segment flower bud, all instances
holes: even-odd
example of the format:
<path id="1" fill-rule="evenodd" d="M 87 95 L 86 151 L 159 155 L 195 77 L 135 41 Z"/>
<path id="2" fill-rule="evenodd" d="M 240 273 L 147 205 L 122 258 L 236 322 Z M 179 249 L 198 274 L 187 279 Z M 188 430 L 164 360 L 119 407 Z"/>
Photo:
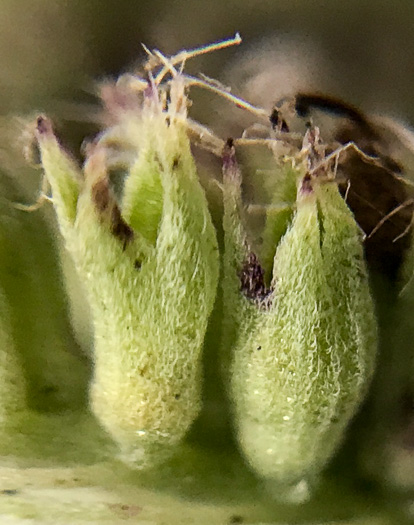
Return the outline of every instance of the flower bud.
<path id="1" fill-rule="evenodd" d="M 172 80 L 168 106 L 154 84 L 147 85 L 143 92 L 135 93 L 116 86 L 110 96 L 115 123 L 89 149 L 83 174 L 59 145 L 47 120 L 39 120 L 38 137 L 44 170 L 50 183 L 60 227 L 81 278 L 84 282 L 93 314 L 95 335 L 94 376 L 91 388 L 91 406 L 102 425 L 120 446 L 123 458 L 141 468 L 150 467 L 163 459 L 184 436 L 200 410 L 201 378 L 201 350 L 208 320 L 215 298 L 218 275 L 218 247 L 205 196 L 199 183 L 187 136 L 186 105 L 183 82 L 179 76 Z M 109 171 L 114 161 L 114 149 L 124 157 L 126 175 L 121 205 L 111 186 Z"/>
<path id="2" fill-rule="evenodd" d="M 279 485 L 279 493 L 287 497 L 293 488 L 303 486 L 317 476 L 339 445 L 348 424 L 361 402 L 373 371 L 376 348 L 376 324 L 359 229 L 333 182 L 307 174 L 304 162 L 291 167 L 299 184 L 293 220 L 281 239 L 277 237 L 270 289 L 266 285 L 264 271 L 255 253 L 251 250 L 243 224 L 241 193 L 241 179 L 233 151 L 228 146 L 224 155 L 224 217 L 225 247 L 223 292 L 225 313 L 226 353 L 231 350 L 229 394 L 232 402 L 237 436 L 242 450 L 251 467 L 262 477 Z"/>

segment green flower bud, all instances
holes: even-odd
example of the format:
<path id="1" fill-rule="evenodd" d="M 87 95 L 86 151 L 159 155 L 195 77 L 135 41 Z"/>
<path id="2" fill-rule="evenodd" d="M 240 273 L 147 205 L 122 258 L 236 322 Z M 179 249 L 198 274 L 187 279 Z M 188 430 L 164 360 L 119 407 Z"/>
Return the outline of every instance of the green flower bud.
<path id="1" fill-rule="evenodd" d="M 293 220 L 277 246 L 273 264 L 271 287 L 267 288 L 263 269 L 257 257 L 251 250 L 243 225 L 241 193 L 241 178 L 232 149 L 228 147 L 224 155 L 224 221 L 225 243 L 223 291 L 225 315 L 226 353 L 231 349 L 229 394 L 232 401 L 237 434 L 241 449 L 253 469 L 263 478 L 274 481 L 289 491 L 293 486 L 302 487 L 317 476 L 341 442 L 345 429 L 361 402 L 373 371 L 376 348 L 376 324 L 359 229 L 334 183 L 307 176 L 304 163 L 285 171 L 300 181 Z"/>
<path id="2" fill-rule="evenodd" d="M 214 302 L 218 277 L 218 247 L 205 196 L 199 183 L 187 136 L 186 109 L 187 103 L 181 78 L 177 76 L 171 83 L 169 104 L 166 108 L 163 98 L 153 84 L 140 93 L 125 91 L 129 104 L 115 106 L 117 123 L 99 137 L 89 151 L 83 174 L 59 145 L 47 120 L 39 119 L 37 132 L 44 170 L 52 188 L 53 199 L 60 227 L 81 278 L 85 284 L 93 314 L 95 335 L 94 376 L 91 388 L 91 406 L 102 425 L 120 446 L 124 459 L 141 467 L 149 467 L 160 461 L 183 437 L 199 412 L 201 383 L 201 352 L 208 319 Z M 120 206 L 111 187 L 108 171 L 111 167 L 114 143 L 128 157 L 122 201 Z M 113 94 L 119 94 L 117 86 Z"/>

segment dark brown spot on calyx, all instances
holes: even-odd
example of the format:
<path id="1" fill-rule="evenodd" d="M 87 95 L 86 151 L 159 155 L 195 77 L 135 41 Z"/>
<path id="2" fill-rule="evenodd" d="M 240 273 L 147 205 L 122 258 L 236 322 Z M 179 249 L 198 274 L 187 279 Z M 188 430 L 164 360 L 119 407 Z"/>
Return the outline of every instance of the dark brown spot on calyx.
<path id="1" fill-rule="evenodd" d="M 91 193 L 94 204 L 98 213 L 101 217 L 102 221 L 109 222 L 111 233 L 123 243 L 123 249 L 125 249 L 128 243 L 132 241 L 134 236 L 134 233 L 132 229 L 123 218 L 115 197 L 109 185 L 109 179 L 106 177 L 98 179 L 92 186 Z"/>
<path id="2" fill-rule="evenodd" d="M 92 187 L 92 198 L 98 212 L 103 214 L 107 210 L 110 204 L 110 193 L 109 182 L 107 178 L 101 179 L 96 182 Z"/>
<path id="3" fill-rule="evenodd" d="M 112 209 L 111 218 L 111 233 L 116 237 L 123 242 L 123 249 L 125 250 L 128 243 L 132 241 L 134 236 L 134 233 L 132 229 L 126 222 L 122 217 L 119 207 L 115 204 Z"/>
<path id="4" fill-rule="evenodd" d="M 268 302 L 271 291 L 270 289 L 266 287 L 264 276 L 265 272 L 263 268 L 260 264 L 256 255 L 250 251 L 240 273 L 240 280 L 241 286 L 240 288 L 244 295 L 250 299 L 261 302 Z"/>

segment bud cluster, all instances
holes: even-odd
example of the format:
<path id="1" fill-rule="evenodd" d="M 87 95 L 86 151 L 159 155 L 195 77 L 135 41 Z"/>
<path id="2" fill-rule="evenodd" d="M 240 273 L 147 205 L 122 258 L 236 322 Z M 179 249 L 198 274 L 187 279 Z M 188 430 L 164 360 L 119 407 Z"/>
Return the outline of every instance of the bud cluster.
<path id="1" fill-rule="evenodd" d="M 188 86 L 198 83 L 263 116 L 262 111 L 234 97 L 215 83 L 189 77 L 174 68 L 189 57 L 185 52 L 168 60 L 159 53 L 151 54 L 144 77 L 125 76 L 101 89 L 108 127 L 85 147 L 85 161 L 82 169 L 61 145 L 48 118 L 40 115 L 36 124 L 36 139 L 62 236 L 86 291 L 94 320 L 93 378 L 89 390 L 91 411 L 119 447 L 123 460 L 138 468 L 152 468 L 176 451 L 202 408 L 202 349 L 219 279 L 219 247 L 204 191 L 200 183 L 190 141 L 222 157 L 223 243 L 221 278 L 223 318 L 219 342 L 221 363 L 237 441 L 244 458 L 258 476 L 276 485 L 282 497 L 303 497 L 339 447 L 368 389 L 375 367 L 377 347 L 377 323 L 365 259 L 362 232 L 338 188 L 335 152 L 327 154 L 317 127 L 311 125 L 299 141 L 289 131 L 285 119 L 277 130 L 273 113 L 269 138 L 264 141 L 274 153 L 272 160 L 278 179 L 270 199 L 259 241 L 253 238 L 243 194 L 243 178 L 249 169 L 235 158 L 237 148 L 249 139 L 229 139 L 226 143 L 188 117 Z M 0 414 L 23 404 L 18 383 Z M 7 376 L 13 365 L 12 351 L 0 355 L 0 377 Z M 283 146 L 284 156 L 276 154 L 278 144 Z M 192 54 L 206 52 L 208 45 Z M 214 162 L 208 168 L 214 177 Z"/>

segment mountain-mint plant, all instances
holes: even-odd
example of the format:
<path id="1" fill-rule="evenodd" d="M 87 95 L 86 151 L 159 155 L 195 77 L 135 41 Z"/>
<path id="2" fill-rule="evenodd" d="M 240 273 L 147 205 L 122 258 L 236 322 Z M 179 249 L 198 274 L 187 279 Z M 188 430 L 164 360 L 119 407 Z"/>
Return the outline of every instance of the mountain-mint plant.
<path id="1" fill-rule="evenodd" d="M 38 117 L 36 132 L 44 171 L 52 190 L 52 197 L 60 228 L 80 276 L 85 285 L 93 316 L 95 338 L 94 347 L 94 371 L 90 394 L 92 410 L 103 426 L 119 445 L 124 459 L 142 468 L 154 466 L 172 451 L 185 435 L 199 412 L 202 380 L 201 352 L 208 319 L 214 303 L 218 276 L 218 247 L 205 196 L 199 182 L 187 135 L 187 101 L 184 81 L 179 76 L 172 80 L 167 91 L 152 81 L 141 83 L 137 92 L 128 85 L 108 87 L 114 124 L 88 147 L 86 162 L 82 171 L 60 145 L 47 118 Z M 118 200 L 112 187 L 109 171 L 118 160 L 113 157 L 122 157 L 125 174 L 122 197 Z"/>
<path id="2" fill-rule="evenodd" d="M 111 498 L 123 485 L 133 505 L 109 504 L 107 512 L 139 513 L 140 517 L 181 521 L 178 502 L 189 501 L 192 516 L 209 512 L 207 497 L 219 522 L 318 522 L 320 515 L 345 518 L 358 515 L 358 524 L 367 516 L 365 496 L 349 497 L 353 488 L 334 462 L 330 474 L 346 492 L 345 496 L 324 473 L 347 434 L 351 421 L 364 401 L 375 367 L 377 348 L 377 324 L 365 260 L 362 232 L 340 191 L 350 179 L 345 156 L 340 163 L 337 147 L 360 158 L 375 171 L 383 162 L 353 145 L 340 146 L 337 142 L 322 143 L 318 128 L 309 123 L 307 134 L 291 133 L 287 124 L 277 127 L 269 111 L 251 106 L 215 81 L 184 75 L 183 64 L 190 57 L 241 42 L 238 34 L 234 39 L 167 58 L 154 50 L 140 75 L 125 75 L 101 88 L 106 128 L 85 146 L 83 167 L 62 146 L 48 117 L 38 116 L 35 132 L 36 144 L 66 250 L 72 258 L 92 312 L 94 339 L 89 403 L 93 414 L 115 443 L 126 466 L 113 461 L 114 449 L 83 405 L 89 355 L 64 355 L 65 344 L 51 329 L 56 311 L 62 312 L 46 294 L 44 274 L 36 289 L 38 266 L 32 265 L 18 244 L 23 270 L 14 271 L 13 234 L 3 238 L 3 264 L 11 281 L 1 283 L 0 418 L 1 428 L 9 439 L 20 433 L 47 451 L 48 429 L 63 428 L 52 446 L 61 449 L 60 439 L 76 455 L 84 442 L 88 464 L 69 472 L 79 486 L 92 478 L 97 487 L 110 486 Z M 251 127 L 261 136 L 223 140 L 188 117 L 188 90 L 193 85 L 204 86 L 254 113 L 268 126 Z M 219 276 L 219 250 L 207 200 L 199 180 L 193 151 L 199 146 L 222 158 L 223 231 L 221 297 L 211 318 Z M 220 348 L 217 361 L 208 353 L 208 381 L 221 365 L 228 399 L 210 393 L 218 385 L 212 381 L 202 396 L 202 350 L 209 321 L 207 346 Z M 219 441 L 227 423 L 227 407 L 244 464 L 231 451 L 232 441 Z M 266 171 L 268 178 L 259 191 L 267 204 L 246 206 L 246 198 Z M 239 164 L 235 156 L 244 145 L 254 153 Z M 264 146 L 273 154 L 266 170 L 260 169 Z M 214 434 L 216 447 L 200 447 L 197 440 L 202 432 L 204 443 Z M 308 497 L 316 497 L 302 506 L 279 505 L 273 501 L 302 502 Z M 185 440 L 202 407 L 206 408 L 189 440 Z M 27 332 L 35 344 L 18 353 Z M 201 166 L 213 178 L 218 162 Z M 32 322 L 31 331 L 18 330 L 23 320 Z M 43 419 L 29 416 L 40 409 L 48 413 Z M 130 473 L 129 466 L 151 472 Z M 251 225 L 248 212 L 259 212 Z M 75 418 L 60 418 L 65 410 Z M 32 311 L 40 304 L 39 319 Z M 24 235 L 20 244 L 31 246 Z M 81 517 L 89 520 L 89 507 Z M 13 294 L 15 287 L 27 294 Z M 271 489 L 267 494 L 261 481 Z"/>
<path id="3" fill-rule="evenodd" d="M 296 179 L 298 189 L 293 218 L 287 228 L 285 214 L 279 216 L 286 229 L 283 236 L 274 223 L 275 249 L 270 285 L 266 285 L 265 272 L 246 234 L 244 211 L 241 194 L 241 173 L 236 161 L 234 147 L 230 143 L 223 154 L 224 232 L 225 238 L 223 290 L 225 339 L 223 349 L 226 355 L 229 394 L 232 404 L 237 437 L 242 451 L 253 469 L 262 477 L 278 484 L 280 492 L 286 489 L 286 496 L 294 497 L 295 489 L 306 493 L 307 483 L 315 480 L 342 440 L 346 428 L 365 395 L 373 372 L 377 345 L 377 332 L 373 301 L 370 293 L 360 230 L 339 192 L 333 176 L 324 168 L 310 170 L 307 158 L 312 152 L 301 151 L 302 159 L 285 160 L 291 167 L 284 172 Z"/>

